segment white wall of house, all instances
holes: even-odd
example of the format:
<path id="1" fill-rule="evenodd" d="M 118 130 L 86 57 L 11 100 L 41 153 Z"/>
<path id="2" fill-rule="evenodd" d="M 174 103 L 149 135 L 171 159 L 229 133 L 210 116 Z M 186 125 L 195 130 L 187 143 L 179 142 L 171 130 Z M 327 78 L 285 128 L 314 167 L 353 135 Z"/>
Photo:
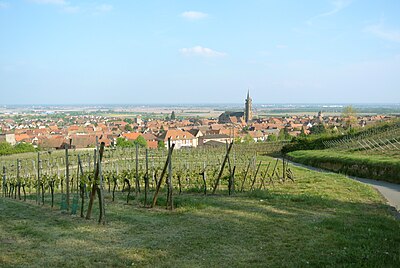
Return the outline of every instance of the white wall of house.
<path id="1" fill-rule="evenodd" d="M 196 138 L 192 139 L 180 139 L 172 140 L 171 143 L 175 143 L 175 149 L 179 149 L 183 147 L 197 147 L 198 145 L 198 139 Z M 164 141 L 166 149 L 167 148 L 168 148 L 168 140 Z"/>

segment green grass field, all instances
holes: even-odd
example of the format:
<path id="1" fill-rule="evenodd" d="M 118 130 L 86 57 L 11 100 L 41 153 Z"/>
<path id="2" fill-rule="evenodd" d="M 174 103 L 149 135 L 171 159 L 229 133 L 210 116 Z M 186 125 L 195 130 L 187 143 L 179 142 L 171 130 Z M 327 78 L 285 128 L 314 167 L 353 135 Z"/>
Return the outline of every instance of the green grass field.
<path id="1" fill-rule="evenodd" d="M 176 210 L 170 212 L 161 207 L 154 209 L 147 209 L 134 205 L 134 200 L 128 205 L 124 205 L 124 195 L 120 194 L 113 204 L 106 195 L 106 226 L 98 225 L 95 219 L 87 221 L 78 217 L 63 214 L 56 208 L 37 206 L 31 201 L 23 202 L 0 197 L 0 267 L 122 267 L 126 266 L 173 267 L 358 267 L 400 267 L 400 221 L 396 220 L 379 194 L 371 188 L 340 175 L 319 173 L 291 166 L 297 181 L 267 186 L 269 190 L 239 193 L 229 197 L 223 190 L 213 197 L 187 193 L 175 197 Z"/>

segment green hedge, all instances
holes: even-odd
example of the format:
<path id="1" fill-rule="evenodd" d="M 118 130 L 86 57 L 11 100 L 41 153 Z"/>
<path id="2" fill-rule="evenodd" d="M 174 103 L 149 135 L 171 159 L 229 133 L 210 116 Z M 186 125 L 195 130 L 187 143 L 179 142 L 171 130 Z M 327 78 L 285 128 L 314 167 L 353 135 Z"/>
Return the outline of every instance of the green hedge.
<path id="1" fill-rule="evenodd" d="M 341 153 L 330 150 L 325 150 L 315 151 L 306 150 L 302 151 L 296 151 L 288 153 L 288 157 L 292 160 L 303 164 L 325 169 L 340 173 L 359 177 L 368 178 L 391 182 L 396 183 L 400 183 L 400 160 L 392 157 L 373 155 L 364 155 L 352 153 Z"/>
<path id="2" fill-rule="evenodd" d="M 36 151 L 32 144 L 24 143 L 19 143 L 14 146 L 6 142 L 1 142 L 0 145 L 0 156 L 5 155 L 9 155 L 19 153 L 32 152 Z"/>

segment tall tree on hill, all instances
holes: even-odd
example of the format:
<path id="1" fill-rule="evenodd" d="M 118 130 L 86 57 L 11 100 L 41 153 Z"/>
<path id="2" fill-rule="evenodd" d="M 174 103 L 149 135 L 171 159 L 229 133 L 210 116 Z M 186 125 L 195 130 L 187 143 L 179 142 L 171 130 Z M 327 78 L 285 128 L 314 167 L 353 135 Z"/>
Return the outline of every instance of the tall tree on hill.
<path id="1" fill-rule="evenodd" d="M 326 129 L 324 125 L 322 124 L 317 124 L 313 126 L 310 129 L 310 133 L 313 134 L 321 134 L 326 133 Z"/>
<path id="2" fill-rule="evenodd" d="M 175 112 L 173 110 L 170 117 L 171 120 L 175 120 L 176 118 Z"/>
<path id="3" fill-rule="evenodd" d="M 352 129 L 355 125 L 357 122 L 357 114 L 355 109 L 350 105 L 343 108 L 342 116 L 346 125 L 349 129 Z"/>

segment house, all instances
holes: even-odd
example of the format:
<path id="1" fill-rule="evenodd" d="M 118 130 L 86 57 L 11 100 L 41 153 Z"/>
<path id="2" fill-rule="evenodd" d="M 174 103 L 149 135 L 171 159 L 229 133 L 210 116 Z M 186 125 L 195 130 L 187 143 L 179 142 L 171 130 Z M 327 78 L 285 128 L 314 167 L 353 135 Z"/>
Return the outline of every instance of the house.
<path id="1" fill-rule="evenodd" d="M 209 142 L 213 141 L 213 144 L 215 144 L 215 142 L 219 142 L 220 143 L 225 144 L 226 142 L 231 143 L 233 139 L 229 136 L 225 134 L 209 134 L 211 135 L 206 135 L 199 137 L 198 141 L 199 145 L 204 145 L 208 143 Z"/>
<path id="2" fill-rule="evenodd" d="M 15 134 L 0 134 L 0 142 L 7 142 L 11 144 L 11 145 L 15 145 L 17 141 L 16 142 L 16 138 Z"/>
<path id="3" fill-rule="evenodd" d="M 147 143 L 147 147 L 150 149 L 157 149 L 158 147 L 158 141 L 156 136 L 150 133 L 144 133 L 146 134 L 142 134 L 143 138 L 145 139 Z"/>
<path id="4" fill-rule="evenodd" d="M 175 145 L 175 149 L 179 149 L 183 147 L 197 147 L 198 143 L 198 139 L 189 132 L 178 129 L 169 129 L 159 136 L 159 140 L 162 140 L 165 144 L 166 148 L 168 145 L 168 138 L 171 138 L 171 142 L 176 144 Z"/>

